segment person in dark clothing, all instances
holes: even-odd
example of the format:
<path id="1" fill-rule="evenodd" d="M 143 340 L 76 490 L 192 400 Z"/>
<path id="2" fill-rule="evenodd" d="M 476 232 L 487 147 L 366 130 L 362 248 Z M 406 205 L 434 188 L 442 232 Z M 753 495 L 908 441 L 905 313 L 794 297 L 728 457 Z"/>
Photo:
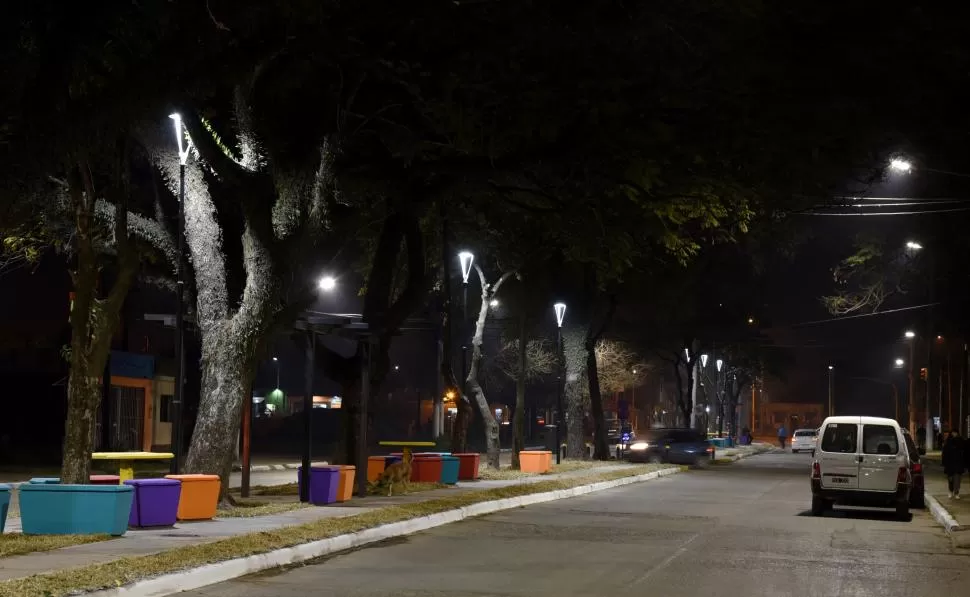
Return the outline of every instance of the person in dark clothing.
<path id="1" fill-rule="evenodd" d="M 942 453 L 942 460 L 944 472 L 948 479 L 949 497 L 953 499 L 960 499 L 960 487 L 963 472 L 966 470 L 966 463 L 965 444 L 958 431 L 951 431 L 944 442 Z"/>

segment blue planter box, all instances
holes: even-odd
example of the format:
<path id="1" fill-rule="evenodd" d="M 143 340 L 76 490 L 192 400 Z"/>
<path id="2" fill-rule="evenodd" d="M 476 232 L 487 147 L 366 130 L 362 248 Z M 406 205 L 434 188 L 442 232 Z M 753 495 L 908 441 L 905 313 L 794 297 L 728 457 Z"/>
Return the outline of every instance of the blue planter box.
<path id="1" fill-rule="evenodd" d="M 9 506 L 11 486 L 6 484 L 0 484 L 0 533 L 3 533 L 5 526 L 5 522 L 7 515 Z"/>
<path id="2" fill-rule="evenodd" d="M 29 481 L 30 484 L 60 484 L 60 478 L 45 478 L 31 478 Z"/>
<path id="3" fill-rule="evenodd" d="M 127 531 L 133 496 L 133 488 L 128 485 L 71 485 L 28 483 L 20 486 L 19 494 L 22 530 L 24 534 L 105 534 L 120 536 Z"/>
<path id="4" fill-rule="evenodd" d="M 458 481 L 460 461 L 458 457 L 447 455 L 442 456 L 442 464 L 441 483 L 451 485 L 456 485 Z"/>

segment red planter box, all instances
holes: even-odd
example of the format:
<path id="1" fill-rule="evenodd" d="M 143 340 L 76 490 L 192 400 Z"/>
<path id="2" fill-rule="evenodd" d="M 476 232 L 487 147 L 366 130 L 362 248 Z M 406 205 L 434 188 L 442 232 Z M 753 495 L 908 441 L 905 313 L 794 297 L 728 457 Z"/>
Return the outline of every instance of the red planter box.
<path id="1" fill-rule="evenodd" d="M 438 483 L 441 479 L 443 460 L 441 456 L 425 456 L 412 459 L 411 482 L 423 482 Z"/>
<path id="2" fill-rule="evenodd" d="M 451 455 L 459 459 L 459 470 L 458 477 L 459 481 L 477 480 L 479 478 L 480 454 L 476 453 L 459 453 Z"/>

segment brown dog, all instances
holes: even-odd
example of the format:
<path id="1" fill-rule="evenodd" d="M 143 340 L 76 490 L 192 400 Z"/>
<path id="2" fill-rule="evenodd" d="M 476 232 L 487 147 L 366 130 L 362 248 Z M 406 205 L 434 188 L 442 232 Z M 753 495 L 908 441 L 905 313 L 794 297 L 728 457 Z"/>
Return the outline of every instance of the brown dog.
<path id="1" fill-rule="evenodd" d="M 386 468 L 378 479 L 374 483 L 372 487 L 376 488 L 384 486 L 386 484 L 388 488 L 388 496 L 392 496 L 394 483 L 403 483 L 404 487 L 404 492 L 406 495 L 409 488 L 409 482 L 411 477 L 412 457 L 411 451 L 405 447 L 403 451 L 402 461 L 394 463 Z"/>

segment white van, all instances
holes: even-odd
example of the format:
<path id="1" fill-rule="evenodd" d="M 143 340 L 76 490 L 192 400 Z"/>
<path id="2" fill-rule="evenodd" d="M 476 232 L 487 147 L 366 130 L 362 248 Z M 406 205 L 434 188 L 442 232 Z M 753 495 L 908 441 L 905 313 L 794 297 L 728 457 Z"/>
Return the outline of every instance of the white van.
<path id="1" fill-rule="evenodd" d="M 899 518 L 908 519 L 911 481 L 908 452 L 901 428 L 894 419 L 860 416 L 834 416 L 826 418 L 819 430 L 811 476 L 812 498 L 812 514 L 818 516 L 836 504 L 882 507 L 894 507 Z"/>

